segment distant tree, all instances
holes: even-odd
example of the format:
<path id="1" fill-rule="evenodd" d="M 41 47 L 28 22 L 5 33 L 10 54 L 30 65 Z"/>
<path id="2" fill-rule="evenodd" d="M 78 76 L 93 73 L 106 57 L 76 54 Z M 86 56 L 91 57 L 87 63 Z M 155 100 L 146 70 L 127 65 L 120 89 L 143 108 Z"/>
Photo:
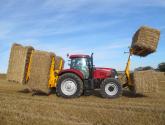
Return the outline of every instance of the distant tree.
<path id="1" fill-rule="evenodd" d="M 160 71 L 161 71 L 165 72 L 165 62 L 163 62 L 159 64 L 157 69 Z"/>
<path id="2" fill-rule="evenodd" d="M 154 68 L 150 66 L 145 66 L 147 67 L 143 67 L 143 70 L 154 70 Z"/>
<path id="3" fill-rule="evenodd" d="M 139 67 L 134 69 L 136 70 L 134 71 L 142 71 L 143 69 L 143 67 Z"/>
<path id="4" fill-rule="evenodd" d="M 147 66 L 143 67 L 139 67 L 134 70 L 139 71 L 150 70 L 154 70 L 154 68 L 150 66 Z"/>

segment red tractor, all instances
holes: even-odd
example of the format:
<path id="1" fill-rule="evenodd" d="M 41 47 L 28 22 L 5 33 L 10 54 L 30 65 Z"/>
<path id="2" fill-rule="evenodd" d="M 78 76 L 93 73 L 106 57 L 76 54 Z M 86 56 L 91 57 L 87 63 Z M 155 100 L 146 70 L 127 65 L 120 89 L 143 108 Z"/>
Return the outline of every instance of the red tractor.
<path id="1" fill-rule="evenodd" d="M 103 68 L 95 67 L 93 64 L 93 54 L 92 52 L 91 56 L 87 55 L 71 55 L 69 56 L 70 60 L 70 65 L 69 63 L 70 69 L 66 69 L 59 72 L 58 76 L 59 76 L 56 88 L 56 91 L 57 95 L 66 98 L 72 98 L 81 96 L 82 94 L 86 95 L 90 95 L 92 94 L 94 89 L 100 89 L 101 96 L 105 98 L 115 98 L 119 96 L 120 96 L 122 89 L 121 85 L 118 80 L 118 75 L 115 69 L 109 68 Z"/>

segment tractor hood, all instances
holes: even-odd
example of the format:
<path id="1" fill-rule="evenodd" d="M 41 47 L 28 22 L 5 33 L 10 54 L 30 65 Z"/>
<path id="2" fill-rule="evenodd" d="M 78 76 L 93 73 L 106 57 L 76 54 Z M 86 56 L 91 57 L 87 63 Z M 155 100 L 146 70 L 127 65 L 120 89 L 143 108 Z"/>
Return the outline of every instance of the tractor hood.
<path id="1" fill-rule="evenodd" d="M 115 69 L 111 68 L 95 67 L 94 74 L 94 78 L 99 79 L 103 79 L 111 77 L 115 78 L 113 77 L 117 76 L 117 73 Z"/>
<path id="2" fill-rule="evenodd" d="M 96 70 L 101 70 L 110 71 L 114 69 L 111 68 L 99 67 L 95 67 Z"/>

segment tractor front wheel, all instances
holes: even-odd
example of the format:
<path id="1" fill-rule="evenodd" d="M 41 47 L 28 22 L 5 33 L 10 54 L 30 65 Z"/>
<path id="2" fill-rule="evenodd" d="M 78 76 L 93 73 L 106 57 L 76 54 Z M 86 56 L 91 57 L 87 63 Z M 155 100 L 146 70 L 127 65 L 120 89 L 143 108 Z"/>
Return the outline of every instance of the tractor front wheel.
<path id="1" fill-rule="evenodd" d="M 71 73 L 66 73 L 62 75 L 61 75 L 58 80 L 58 85 L 57 83 L 56 91 L 57 95 L 65 98 L 73 98 L 81 96 L 83 92 L 83 83 L 81 79 L 75 74 Z"/>
<path id="2" fill-rule="evenodd" d="M 116 98 L 120 96 L 122 91 L 122 88 L 120 84 L 117 79 L 111 78 L 107 78 L 109 79 L 105 79 L 102 83 L 100 87 L 101 91 L 101 94 L 103 98 Z"/>

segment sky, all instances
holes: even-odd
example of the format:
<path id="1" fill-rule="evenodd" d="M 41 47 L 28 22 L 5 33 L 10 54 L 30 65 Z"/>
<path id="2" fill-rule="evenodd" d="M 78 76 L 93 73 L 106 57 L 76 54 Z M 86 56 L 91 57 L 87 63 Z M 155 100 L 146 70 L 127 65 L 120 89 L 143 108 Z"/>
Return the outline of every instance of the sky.
<path id="1" fill-rule="evenodd" d="M 128 57 L 128 54 L 124 54 L 124 52 L 128 52 L 128 48 L 131 44 L 132 36 L 139 27 L 144 25 L 160 29 L 161 33 L 159 44 L 156 52 L 144 58 L 133 56 L 131 58 L 131 69 L 141 66 L 152 66 L 156 68 L 158 64 L 165 61 L 165 0 L 140 0 L 136 1 L 130 0 L 0 0 L 0 73 L 5 73 L 7 70 L 11 45 L 14 43 L 19 43 L 23 45 L 31 45 L 36 49 L 54 52 L 58 55 L 62 56 L 65 60 L 65 65 L 67 69 L 67 53 L 72 54 L 89 54 L 94 53 L 94 60 L 95 66 L 102 67 L 109 67 L 124 71 Z"/>

